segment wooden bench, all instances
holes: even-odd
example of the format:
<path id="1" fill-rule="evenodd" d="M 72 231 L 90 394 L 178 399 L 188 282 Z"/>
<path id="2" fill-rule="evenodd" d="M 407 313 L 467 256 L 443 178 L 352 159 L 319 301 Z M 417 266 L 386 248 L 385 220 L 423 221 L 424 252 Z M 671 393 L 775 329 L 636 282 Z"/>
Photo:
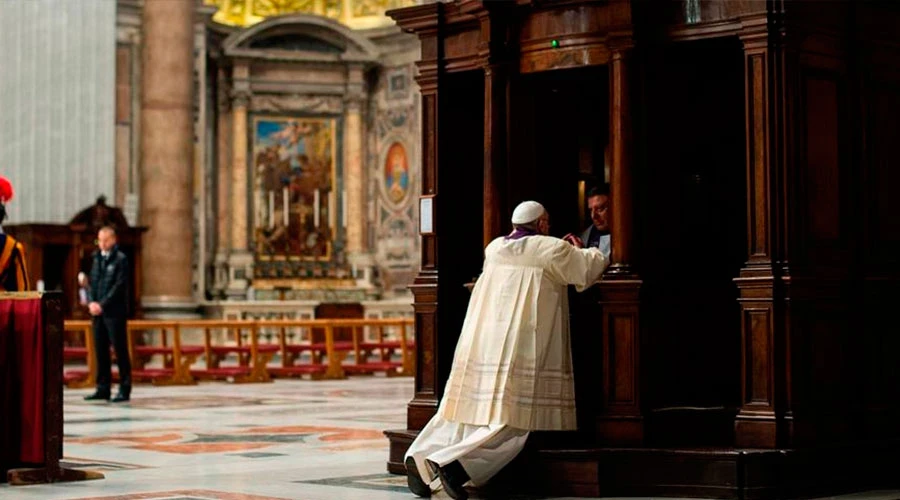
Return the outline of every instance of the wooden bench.
<path id="1" fill-rule="evenodd" d="M 130 320 L 127 327 L 129 351 L 132 361 L 132 380 L 149 380 L 155 385 L 189 385 L 197 383 L 191 374 L 191 367 L 200 355 L 206 353 L 203 345 L 184 345 L 181 336 L 180 323 L 176 321 L 142 320 Z M 144 344 L 136 342 L 136 336 L 143 332 L 151 332 L 151 339 L 159 339 L 159 344 Z M 152 357 L 158 355 L 162 357 L 162 368 L 149 368 L 145 365 Z M 171 333 L 171 346 L 169 340 L 169 333 Z"/>
<path id="2" fill-rule="evenodd" d="M 411 376 L 415 374 L 414 361 L 414 355 L 415 343 L 409 339 L 410 335 L 408 328 L 414 324 L 413 319 L 400 318 L 396 319 L 356 319 L 336 320 L 332 322 L 334 327 L 347 327 L 352 329 L 352 345 L 351 349 L 354 354 L 352 363 L 343 364 L 343 369 L 349 374 L 371 374 L 377 372 L 383 372 L 389 376 L 401 375 L 406 376 Z M 400 332 L 397 338 L 390 338 L 385 335 L 385 327 L 394 327 Z M 393 355 L 399 349 L 401 361 L 393 361 Z M 380 352 L 375 361 L 371 359 L 375 350 Z"/>
<path id="3" fill-rule="evenodd" d="M 258 336 L 259 328 L 257 322 L 240 320 L 188 320 L 180 322 L 181 327 L 199 329 L 204 332 L 204 344 L 205 368 L 192 369 L 191 373 L 194 377 L 206 379 L 226 379 L 236 383 L 259 382 L 271 382 L 271 378 L 266 368 L 268 363 L 279 350 L 279 346 L 275 344 L 260 344 Z M 234 344 L 213 344 L 212 331 L 216 329 L 225 329 L 227 333 L 233 334 Z M 233 353 L 237 356 L 238 366 L 221 367 L 221 361 Z M 243 341 L 241 334 L 246 331 L 250 345 Z"/>
<path id="4" fill-rule="evenodd" d="M 415 344 L 411 330 L 413 319 L 394 319 L 208 320 L 130 320 L 127 325 L 129 351 L 135 380 L 149 380 L 156 385 L 193 384 L 199 379 L 224 379 L 238 383 L 271 381 L 272 377 L 309 375 L 313 379 L 340 379 L 349 374 L 368 374 L 383 372 L 389 375 L 414 375 Z M 71 369 L 66 372 L 66 384 L 70 387 L 90 387 L 95 385 L 95 359 L 90 321 L 66 321 L 66 329 L 85 335 L 85 347 L 68 347 L 64 354 L 69 359 L 85 359 L 88 369 Z M 203 345 L 184 345 L 181 332 L 191 329 L 203 331 Z M 260 335 L 263 330 L 277 332 L 277 343 L 260 343 Z M 144 332 L 151 332 L 151 344 L 143 345 L 136 338 Z M 336 329 L 348 331 L 351 340 L 335 340 Z M 161 356 L 162 366 L 150 368 L 146 365 L 153 356 Z M 237 365 L 223 366 L 221 362 L 231 356 L 236 356 Z M 288 329 L 300 332 L 299 340 L 288 339 Z M 277 353 L 281 356 L 280 366 L 268 366 Z M 201 354 L 205 360 L 205 367 L 194 367 Z M 224 330 L 224 336 L 213 335 L 215 330 Z M 387 328 L 395 329 L 395 334 L 389 335 Z M 352 361 L 346 362 L 350 353 L 354 353 Z M 309 362 L 299 362 L 308 355 Z M 222 343 L 220 336 L 226 338 L 228 343 Z M 394 359 L 398 352 L 400 361 Z"/>
<path id="5" fill-rule="evenodd" d="M 281 366 L 267 368 L 272 376 L 282 376 L 309 375 L 314 379 L 339 379 L 345 377 L 340 364 L 340 359 L 331 320 L 313 320 L 261 320 L 257 322 L 260 328 L 269 328 L 277 330 L 281 355 Z M 288 342 L 287 333 L 288 328 L 300 329 L 300 338 L 298 342 Z M 311 359 L 308 363 L 297 363 L 303 354 L 308 354 Z M 321 331 L 324 341 L 318 342 L 314 331 Z M 307 330 L 308 334 L 304 340 L 303 331 Z M 327 364 L 322 363 L 323 357 L 327 359 Z"/>
<path id="6" fill-rule="evenodd" d="M 77 360 L 84 360 L 87 368 L 80 368 L 64 369 L 63 382 L 67 387 L 76 388 L 94 387 L 96 382 L 95 371 L 96 362 L 93 350 L 93 333 L 91 320 L 64 320 L 64 332 L 73 332 L 83 337 L 85 346 L 63 346 L 63 362 Z"/>

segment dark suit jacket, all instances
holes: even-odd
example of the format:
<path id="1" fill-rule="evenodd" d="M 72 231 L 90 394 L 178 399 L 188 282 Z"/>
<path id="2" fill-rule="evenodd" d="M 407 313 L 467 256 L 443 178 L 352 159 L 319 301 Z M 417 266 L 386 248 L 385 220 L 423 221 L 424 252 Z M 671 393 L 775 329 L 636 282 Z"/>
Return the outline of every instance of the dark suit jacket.
<path id="1" fill-rule="evenodd" d="M 103 317 L 127 318 L 128 312 L 129 270 L 127 256 L 116 246 L 110 252 L 109 256 L 104 260 L 100 251 L 96 251 L 93 256 L 93 262 L 90 274 L 89 300 L 99 303 L 103 310 Z"/>

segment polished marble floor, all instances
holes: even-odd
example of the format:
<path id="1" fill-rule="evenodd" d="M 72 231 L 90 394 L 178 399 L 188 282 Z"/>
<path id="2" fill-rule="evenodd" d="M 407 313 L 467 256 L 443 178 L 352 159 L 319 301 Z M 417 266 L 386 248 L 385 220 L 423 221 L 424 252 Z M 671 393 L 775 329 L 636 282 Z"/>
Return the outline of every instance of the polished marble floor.
<path id="1" fill-rule="evenodd" d="M 233 384 L 210 382 L 194 386 L 170 387 L 137 386 L 129 404 L 82 401 L 88 390 L 65 390 L 65 467 L 103 472 L 105 479 L 20 487 L 0 485 L 0 499 L 45 500 L 81 499 L 128 500 L 323 500 L 346 499 L 387 500 L 416 498 L 406 489 L 405 478 L 385 473 L 388 443 L 381 431 L 404 427 L 406 406 L 413 393 L 412 378 L 357 377 L 339 381 L 280 380 L 270 384 Z M 871 492 L 840 497 L 849 500 L 900 500 L 900 492 Z M 434 498 L 450 498 L 441 492 Z"/>

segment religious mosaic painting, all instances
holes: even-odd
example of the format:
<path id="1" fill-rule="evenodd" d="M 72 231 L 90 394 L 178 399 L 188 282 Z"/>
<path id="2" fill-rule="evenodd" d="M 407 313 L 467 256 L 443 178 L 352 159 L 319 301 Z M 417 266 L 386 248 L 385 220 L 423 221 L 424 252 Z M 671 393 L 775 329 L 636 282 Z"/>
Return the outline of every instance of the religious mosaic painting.
<path id="1" fill-rule="evenodd" d="M 399 142 L 395 142 L 388 147 L 384 168 L 384 187 L 389 199 L 394 203 L 400 204 L 406 197 L 409 191 L 410 183 L 410 173 L 409 164 L 405 148 L 403 144 Z"/>
<path id="2" fill-rule="evenodd" d="M 321 266 L 312 268 L 302 263 L 326 263 L 332 260 L 339 229 L 345 225 L 339 218 L 339 205 L 344 199 L 337 188 L 337 121 L 333 118 L 310 118 L 267 116 L 256 116 L 253 121 L 253 137 L 255 252 L 259 270 L 256 277 L 269 277 L 326 276 L 328 271 Z"/>

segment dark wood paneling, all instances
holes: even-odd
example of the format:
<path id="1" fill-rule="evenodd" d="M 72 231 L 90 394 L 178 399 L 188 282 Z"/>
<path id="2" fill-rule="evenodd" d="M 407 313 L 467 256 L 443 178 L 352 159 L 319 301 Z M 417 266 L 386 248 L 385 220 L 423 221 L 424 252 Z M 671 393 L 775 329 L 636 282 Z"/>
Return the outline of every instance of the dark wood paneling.
<path id="1" fill-rule="evenodd" d="M 641 396 L 647 410 L 681 407 L 736 407 L 740 401 L 740 365 L 741 319 L 733 280 L 747 259 L 746 186 L 744 150 L 743 73 L 741 48 L 736 40 L 687 42 L 663 49 L 646 49 L 640 59 L 642 90 L 635 98 L 638 133 L 636 140 L 640 160 L 635 166 L 635 264 L 643 281 L 640 300 L 641 316 L 643 382 Z M 647 429 L 654 439 L 665 439 L 658 431 Z M 722 61 L 714 67 L 703 64 L 705 60 Z"/>
<path id="2" fill-rule="evenodd" d="M 633 256 L 620 238 L 613 257 L 640 273 L 636 288 L 610 278 L 581 303 L 573 301 L 573 341 L 580 432 L 544 436 L 516 461 L 531 468 L 513 478 L 543 480 L 560 494 L 689 495 L 748 498 L 786 497 L 896 483 L 896 441 L 880 450 L 857 445 L 825 450 L 821 443 L 900 436 L 900 373 L 895 358 L 900 338 L 874 321 L 893 321 L 891 309 L 900 299 L 900 205 L 894 200 L 900 145 L 900 11 L 890 2 L 809 1 L 787 2 L 704 0 L 610 2 L 517 0 L 510 18 L 511 43 L 494 44 L 494 8 L 469 0 L 406 9 L 399 24 L 420 34 L 423 51 L 423 186 L 435 194 L 439 213 L 449 204 L 460 211 L 452 222 L 469 233 L 445 231 L 448 221 L 439 215 L 437 236 L 423 238 L 423 269 L 414 288 L 421 346 L 420 366 L 431 366 L 416 382 L 432 386 L 410 403 L 410 422 L 424 423 L 437 404 L 467 295 L 455 295 L 453 279 L 470 280 L 480 262 L 485 224 L 501 226 L 502 214 L 470 213 L 458 202 L 472 193 L 476 208 L 502 206 L 500 191 L 479 183 L 507 181 L 508 208 L 523 198 L 540 198 L 554 215 L 554 233 L 567 233 L 577 214 L 573 184 L 583 162 L 584 131 L 607 133 L 581 117 L 588 109 L 634 136 L 633 151 L 620 140 L 620 166 L 633 158 L 633 184 L 614 176 L 618 199 L 633 194 L 634 220 L 616 218 L 620 237 L 634 230 Z M 596 450 L 607 434 L 612 409 L 623 409 L 619 423 L 640 424 L 645 445 L 669 448 Z M 474 169 L 500 159 L 499 95 L 508 91 L 509 169 L 503 174 Z M 627 66 L 603 84 L 563 68 L 616 62 Z M 507 53 L 524 76 L 510 64 L 508 86 L 483 67 L 498 63 L 496 50 Z M 633 92 L 629 106 L 594 106 L 619 88 Z M 471 69 L 480 83 L 442 80 L 441 71 L 462 73 Z M 468 107 L 481 124 L 444 115 Z M 609 434 L 621 438 L 632 431 L 624 424 Z M 773 448 L 750 454 L 734 445 Z M 725 446 L 720 450 L 677 449 L 684 446 Z M 487 111 L 464 100 L 488 100 Z M 575 73 L 580 85 L 559 84 Z M 583 432 L 594 416 L 595 433 Z M 631 50 L 638 63 L 628 67 Z"/>
<path id="3" fill-rule="evenodd" d="M 718 25 L 726 21 L 734 21 L 744 16 L 763 13 L 767 10 L 765 0 L 739 0 L 719 1 L 697 0 L 677 0 L 665 2 L 655 2 L 651 0 L 638 0 L 631 3 L 642 12 L 640 20 L 645 23 L 658 26 L 666 26 L 689 25 L 699 27 L 706 27 Z"/>
<path id="4" fill-rule="evenodd" d="M 866 174 L 866 211 L 865 223 L 867 230 L 866 246 L 867 252 L 865 261 L 868 276 L 900 275 L 900 209 L 900 196 L 895 192 L 900 184 L 900 102 L 900 82 L 886 81 L 872 81 L 870 85 L 871 93 L 867 107 L 869 119 L 867 143 L 869 162 Z"/>
<path id="5" fill-rule="evenodd" d="M 637 398 L 635 379 L 636 343 L 638 328 L 635 316 L 627 313 L 619 314 L 611 310 L 607 317 L 610 344 L 604 349 L 608 354 L 610 379 L 609 401 L 614 403 L 635 405 Z"/>
<path id="6" fill-rule="evenodd" d="M 520 71 L 524 73 L 607 64 L 610 54 L 607 43 L 610 30 L 621 25 L 630 25 L 629 13 L 625 13 L 626 19 L 615 19 L 614 16 L 622 11 L 614 9 L 615 2 L 607 3 L 592 3 L 562 5 L 558 9 L 529 11 L 524 15 L 520 25 L 518 43 L 520 50 Z M 550 44 L 555 39 L 557 46 Z"/>
<path id="7" fill-rule="evenodd" d="M 765 261 L 770 258 L 769 237 L 770 222 L 769 195 L 768 135 L 769 131 L 767 122 L 768 88 L 767 71 L 768 55 L 767 51 L 754 51 L 748 53 L 745 60 L 746 81 L 747 89 L 746 95 L 747 101 L 746 105 L 748 170 L 748 213 L 749 217 L 748 236 L 750 243 L 750 260 L 760 260 Z"/>
<path id="8" fill-rule="evenodd" d="M 767 307 L 757 308 L 748 306 L 743 309 L 743 323 L 742 327 L 745 334 L 745 357 L 749 362 L 745 370 L 745 384 L 743 404 L 746 406 L 751 405 L 761 405 L 770 409 L 774 405 L 773 382 L 771 375 L 774 369 L 772 356 L 773 348 L 771 335 L 773 330 L 771 310 Z"/>
<path id="9" fill-rule="evenodd" d="M 809 195 L 807 199 L 807 216 L 810 223 L 809 229 L 813 237 L 820 240 L 837 240 L 840 236 L 841 205 L 839 193 L 840 186 L 839 175 L 841 153 L 839 147 L 841 140 L 838 122 L 839 107 L 838 82 L 822 78 L 808 77 L 805 82 L 806 102 L 806 143 L 807 147 L 806 184 Z"/>

